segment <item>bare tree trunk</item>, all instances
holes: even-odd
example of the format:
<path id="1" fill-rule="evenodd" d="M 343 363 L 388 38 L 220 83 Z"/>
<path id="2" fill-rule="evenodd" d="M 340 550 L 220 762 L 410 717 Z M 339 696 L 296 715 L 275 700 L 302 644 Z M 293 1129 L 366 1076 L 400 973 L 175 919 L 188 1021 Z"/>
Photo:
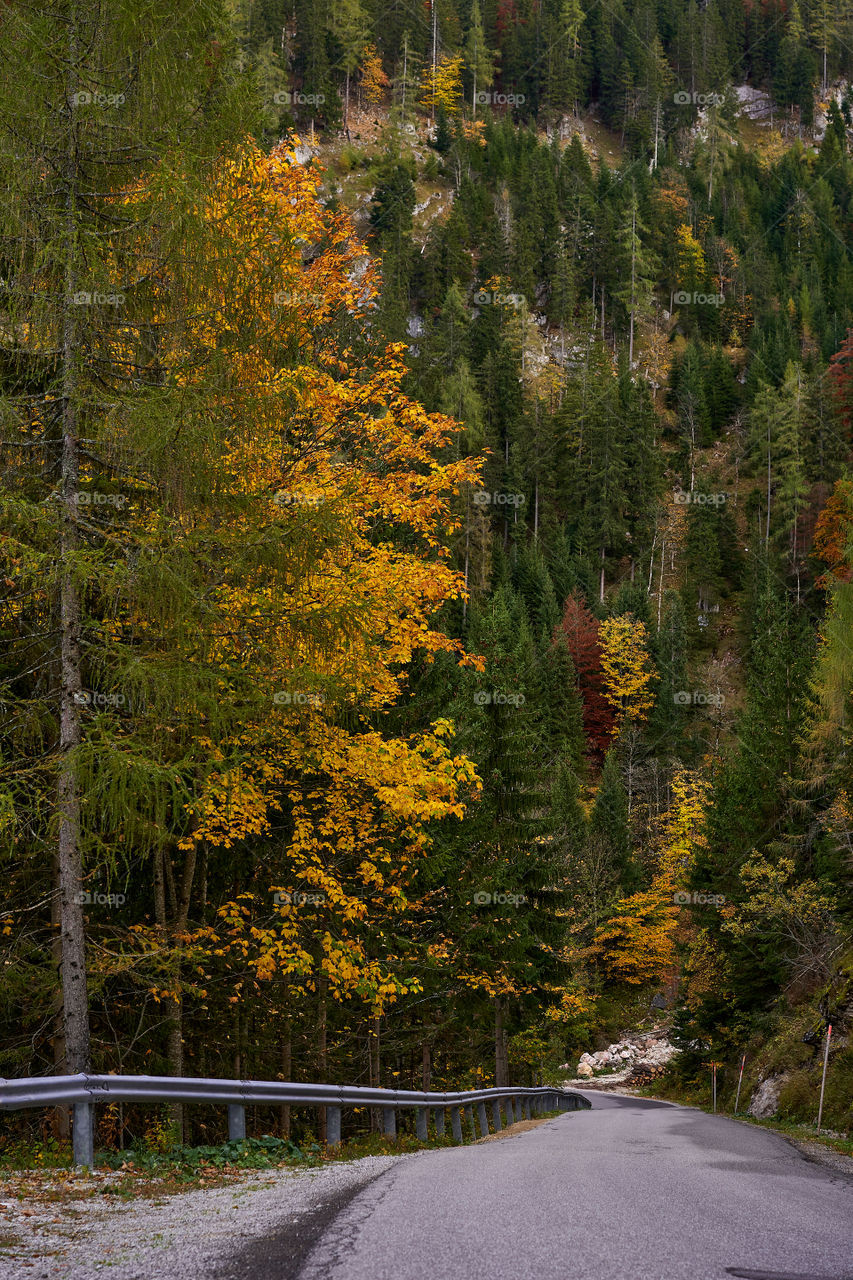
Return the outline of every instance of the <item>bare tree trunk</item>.
<path id="1" fill-rule="evenodd" d="M 175 882 L 168 851 L 159 848 L 154 855 L 154 892 L 155 920 L 160 932 L 163 948 L 168 951 L 177 944 L 187 927 L 190 903 L 197 862 L 198 845 L 194 845 L 185 855 L 179 895 Z M 177 1077 L 184 1074 L 182 973 L 179 959 L 168 965 L 173 992 L 170 1011 L 167 1017 L 167 1058 L 169 1074 Z M 181 1137 L 185 1136 L 185 1119 L 183 1106 L 178 1102 L 170 1106 L 170 1118 Z M 167 898 L 174 909 L 170 928 Z M 203 865 L 206 866 L 206 848 L 203 852 Z"/>
<path id="2" fill-rule="evenodd" d="M 464 579 L 465 595 L 463 598 L 463 627 L 467 620 L 468 591 L 470 560 L 470 498 L 469 491 L 466 490 L 465 538 L 464 571 Z"/>
<path id="3" fill-rule="evenodd" d="M 377 1014 L 370 1020 L 368 1028 L 368 1057 L 370 1088 L 380 1088 L 380 1018 Z M 371 1132 L 382 1132 L 380 1108 L 374 1106 L 371 1110 Z"/>
<path id="4" fill-rule="evenodd" d="M 656 170 L 658 166 L 659 125 L 660 121 L 661 100 L 659 95 L 656 101 L 655 124 L 653 169 Z"/>
<path id="5" fill-rule="evenodd" d="M 435 94 L 437 59 L 437 53 L 438 33 L 436 0 L 431 0 L 432 4 L 432 90 L 431 113 L 431 119 L 434 124 L 435 121 Z"/>
<path id="6" fill-rule="evenodd" d="M 772 479 L 771 466 L 771 443 L 770 424 L 768 421 L 767 438 L 768 447 L 767 460 L 767 498 L 766 521 L 765 544 L 769 547 L 770 520 Z"/>
<path id="7" fill-rule="evenodd" d="M 76 309 L 71 301 L 76 290 L 76 192 L 77 188 L 76 137 L 72 124 L 65 167 L 66 195 L 66 264 L 63 333 L 61 493 L 62 515 L 59 556 L 60 676 L 59 772 L 57 789 L 58 851 L 61 975 L 65 1070 L 72 1074 L 90 1070 L 90 1040 L 82 885 L 82 854 L 80 844 L 80 803 L 76 755 L 82 740 L 80 697 L 82 690 L 80 643 L 80 598 L 74 574 L 74 559 L 79 546 L 78 515 L 79 471 L 78 410 L 78 374 L 81 346 Z M 68 103 L 72 103 L 76 85 L 77 35 L 73 17 L 69 37 Z"/>
<path id="8" fill-rule="evenodd" d="M 233 1054 L 233 1071 L 235 1079 L 241 1079 L 243 1072 L 243 1066 L 241 1049 L 242 1043 L 241 1012 L 241 1007 L 239 1002 L 234 1005 L 235 1024 Z"/>
<path id="9" fill-rule="evenodd" d="M 429 1042 L 424 1041 L 422 1045 L 422 1088 L 424 1092 L 429 1092 L 431 1080 L 431 1054 Z"/>
<path id="10" fill-rule="evenodd" d="M 183 1000 L 181 962 L 177 958 L 171 966 L 174 995 L 169 1023 L 167 1054 L 170 1075 L 181 1077 L 184 1073 L 183 1035 Z M 173 945 L 180 946 L 182 937 L 187 929 L 190 902 L 197 861 L 197 845 L 193 844 L 192 848 L 186 851 L 180 890 L 171 941 Z M 181 1104 L 176 1104 L 173 1109 L 173 1120 L 182 1139 L 186 1139 L 185 1124 L 185 1110 Z M 170 859 L 164 855 L 167 868 L 171 869 Z"/>
<path id="11" fill-rule="evenodd" d="M 317 1023 L 318 1057 L 318 1067 L 319 1083 L 325 1083 L 327 1078 L 327 1001 L 328 979 L 324 976 L 319 976 L 317 992 L 318 998 Z M 327 1134 L 327 1119 L 325 1107 L 319 1107 L 319 1140 L 321 1144 L 325 1143 Z"/>
<path id="12" fill-rule="evenodd" d="M 659 584 L 657 606 L 657 632 L 660 633 L 661 621 L 662 598 L 664 583 L 666 541 L 665 534 L 662 539 L 660 577 Z"/>
<path id="13" fill-rule="evenodd" d="M 632 247 L 631 270 L 631 301 L 629 347 L 629 368 L 633 368 L 634 334 L 635 292 L 636 258 L 636 211 L 635 207 L 632 211 Z"/>
<path id="14" fill-rule="evenodd" d="M 507 1038 L 504 1022 L 504 1012 L 501 997 L 495 997 L 495 1087 L 502 1088 L 509 1086 Z"/>
<path id="15" fill-rule="evenodd" d="M 284 1024 L 280 1041 L 280 1078 L 285 1081 L 289 1081 L 292 1076 L 292 1030 L 290 1020 Z M 281 1104 L 279 1111 L 279 1117 L 280 1137 L 285 1138 L 290 1138 L 291 1118 L 291 1109 L 289 1104 Z"/>
<path id="16" fill-rule="evenodd" d="M 54 890 L 51 899 L 51 949 L 52 963 L 56 976 L 56 983 L 52 1000 L 52 1052 L 54 1075 L 64 1074 L 66 1069 L 66 1054 L 61 981 L 62 963 L 62 946 L 58 855 L 58 850 L 54 856 L 53 876 Z M 70 1107 L 60 1106 L 54 1110 L 54 1127 L 56 1136 L 63 1140 L 68 1139 L 71 1133 L 70 1116 Z"/>

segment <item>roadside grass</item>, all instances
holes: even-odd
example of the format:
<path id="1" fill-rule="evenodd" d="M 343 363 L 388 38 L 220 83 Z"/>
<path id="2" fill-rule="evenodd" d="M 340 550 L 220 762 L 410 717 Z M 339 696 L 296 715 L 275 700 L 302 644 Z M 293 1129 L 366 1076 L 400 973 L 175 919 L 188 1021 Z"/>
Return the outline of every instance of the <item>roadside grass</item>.
<path id="1" fill-rule="evenodd" d="M 760 1119 L 749 1115 L 744 1111 L 735 1112 L 733 1108 L 722 1105 L 718 1096 L 717 1114 L 772 1131 L 797 1140 L 816 1143 L 853 1158 L 853 1135 L 825 1129 L 818 1133 L 814 1124 L 777 1116 L 766 1119 Z M 714 1114 L 707 1085 L 699 1086 L 662 1077 L 636 1089 L 637 1096 L 660 1099 L 699 1109 L 708 1114 Z"/>
<path id="2" fill-rule="evenodd" d="M 804 1123 L 776 1118 L 766 1119 L 759 1119 L 739 1112 L 734 1118 L 752 1125 L 766 1128 L 788 1137 L 821 1145 L 853 1158 L 853 1136 L 823 1131 L 817 1133 L 815 1127 Z"/>
<path id="3" fill-rule="evenodd" d="M 300 1145 L 286 1139 L 269 1136 L 194 1147 L 177 1145 L 162 1151 L 148 1149 L 141 1145 L 120 1151 L 97 1150 L 94 1170 L 85 1173 L 73 1167 L 70 1143 L 57 1141 L 7 1143 L 0 1148 L 0 1193 L 20 1199 L 67 1203 L 71 1200 L 103 1195 L 128 1200 L 144 1197 L 164 1197 L 196 1189 L 219 1186 L 249 1173 L 286 1169 L 314 1169 L 373 1156 L 398 1155 L 456 1146 L 448 1132 L 439 1137 L 431 1126 L 426 1144 L 406 1130 L 393 1139 L 377 1133 L 359 1133 L 332 1149 L 310 1139 Z M 468 1126 L 463 1126 L 463 1146 L 477 1141 Z M 535 1119 L 546 1120 L 565 1113 L 556 1110 L 542 1113 Z"/>

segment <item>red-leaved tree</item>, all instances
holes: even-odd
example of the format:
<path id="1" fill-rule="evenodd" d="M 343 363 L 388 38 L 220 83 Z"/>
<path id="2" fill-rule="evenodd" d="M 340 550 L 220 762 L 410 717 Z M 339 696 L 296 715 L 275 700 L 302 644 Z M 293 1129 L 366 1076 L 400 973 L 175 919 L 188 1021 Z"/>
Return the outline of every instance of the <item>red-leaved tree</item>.
<path id="1" fill-rule="evenodd" d="M 828 378 L 832 391 L 832 396 L 836 409 L 847 432 L 853 432 L 853 362 L 853 329 L 850 329 L 839 349 L 831 359 L 828 370 Z"/>
<path id="2" fill-rule="evenodd" d="M 614 720 L 613 709 L 605 698 L 599 639 L 599 623 L 583 600 L 573 595 L 567 599 L 563 617 L 555 631 L 564 635 L 576 669 L 583 706 L 583 724 L 589 752 L 602 760 L 611 743 Z"/>

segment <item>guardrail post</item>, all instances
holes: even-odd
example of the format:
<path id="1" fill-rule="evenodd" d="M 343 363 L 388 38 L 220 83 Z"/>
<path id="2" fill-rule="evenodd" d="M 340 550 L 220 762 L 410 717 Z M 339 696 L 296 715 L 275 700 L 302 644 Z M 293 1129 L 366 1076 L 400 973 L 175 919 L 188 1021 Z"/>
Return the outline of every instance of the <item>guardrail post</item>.
<path id="1" fill-rule="evenodd" d="M 467 1106 L 463 1108 L 467 1127 L 470 1131 L 473 1140 L 476 1141 L 478 1135 L 474 1118 L 473 1106 Z"/>
<path id="2" fill-rule="evenodd" d="M 383 1110 L 383 1132 L 386 1137 L 396 1138 L 396 1115 L 394 1107 L 385 1107 Z"/>
<path id="3" fill-rule="evenodd" d="M 495 1133 L 501 1132 L 503 1127 L 500 1109 L 500 1103 L 498 1099 L 492 1102 L 492 1114 Z"/>
<path id="4" fill-rule="evenodd" d="M 529 1097 L 525 1096 L 523 1100 L 524 1116 L 526 1120 L 531 1120 L 531 1109 Z"/>
<path id="5" fill-rule="evenodd" d="M 326 1107 L 326 1143 L 327 1147 L 334 1147 L 340 1145 L 341 1141 L 341 1107 L 330 1105 Z"/>
<path id="6" fill-rule="evenodd" d="M 428 1141 L 428 1107 L 418 1107 L 416 1110 L 416 1133 L 418 1140 L 424 1143 Z"/>
<path id="7" fill-rule="evenodd" d="M 481 1101 L 477 1105 L 477 1109 L 480 1134 L 484 1137 L 489 1135 L 489 1127 L 485 1102 Z"/>
<path id="8" fill-rule="evenodd" d="M 434 1110 L 434 1116 L 436 1133 L 437 1137 L 443 1137 L 445 1132 L 445 1109 L 441 1107 Z"/>
<path id="9" fill-rule="evenodd" d="M 455 1143 L 463 1143 L 463 1138 L 460 1111 L 458 1106 L 451 1107 L 451 1126 L 453 1139 Z"/>
<path id="10" fill-rule="evenodd" d="M 229 1141 L 245 1140 L 246 1135 L 245 1108 L 242 1104 L 228 1104 L 228 1135 Z"/>
<path id="11" fill-rule="evenodd" d="M 75 1102 L 73 1106 L 73 1117 L 72 1140 L 74 1165 L 85 1166 L 91 1169 L 94 1163 L 94 1105 L 90 1102 Z"/>

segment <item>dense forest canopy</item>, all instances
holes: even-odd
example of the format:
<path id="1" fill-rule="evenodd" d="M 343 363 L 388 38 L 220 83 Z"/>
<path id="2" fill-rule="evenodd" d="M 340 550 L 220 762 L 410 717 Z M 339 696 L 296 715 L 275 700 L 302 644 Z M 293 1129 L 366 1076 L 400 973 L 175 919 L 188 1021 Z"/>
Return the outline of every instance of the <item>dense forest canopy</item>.
<path id="1" fill-rule="evenodd" d="M 443 0 L 160 3 L 12 0 L 4 14 L 0 271 L 0 708 L 0 827 L 4 840 L 0 1070 L 6 1076 L 89 1070 L 455 1087 L 553 1079 L 563 1061 L 663 1007 L 674 1029 L 684 1080 L 792 1028 L 803 1069 L 827 1019 L 842 1027 L 836 1080 L 853 1077 L 842 1037 L 853 1003 L 853 782 L 848 747 L 853 671 L 853 220 L 853 2 L 748 0 Z M 828 1100 L 834 1124 L 850 1124 L 850 1095 L 840 1082 Z"/>

